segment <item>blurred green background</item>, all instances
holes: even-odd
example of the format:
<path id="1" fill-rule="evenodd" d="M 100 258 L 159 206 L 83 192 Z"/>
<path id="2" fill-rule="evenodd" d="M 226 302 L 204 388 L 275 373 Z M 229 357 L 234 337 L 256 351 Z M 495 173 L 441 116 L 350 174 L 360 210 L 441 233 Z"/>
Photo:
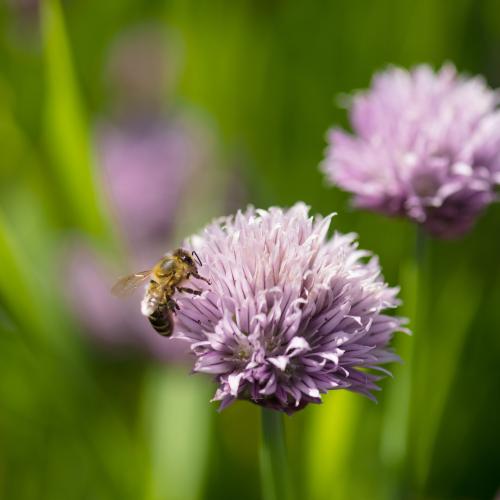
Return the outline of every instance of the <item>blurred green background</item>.
<path id="1" fill-rule="evenodd" d="M 325 131 L 334 123 L 347 126 L 346 113 L 336 105 L 337 96 L 368 85 L 373 72 L 389 64 L 408 66 L 425 61 L 436 66 L 452 60 L 460 71 L 484 74 L 491 86 L 500 86 L 500 6 L 497 0 L 339 1 L 105 0 L 4 0 L 0 5 L 0 499 L 135 499 L 260 499 L 258 468 L 259 412 L 251 404 L 237 403 L 219 415 L 209 401 L 213 386 L 202 375 L 190 376 L 188 364 L 159 356 L 112 342 L 104 347 L 68 300 L 74 272 L 66 265 L 68 242 L 77 239 L 116 265 L 109 274 L 131 269 L 111 201 L 106 196 L 95 139 L 102 121 L 126 128 L 132 110 L 119 64 L 113 71 L 113 47 L 132 29 L 163 34 L 168 77 L 159 103 L 137 100 L 141 118 L 161 114 L 168 123 L 179 120 L 197 124 L 190 150 L 199 144 L 204 160 L 185 185 L 163 252 L 211 219 L 249 203 L 264 207 L 304 200 L 318 213 L 339 212 L 334 224 L 339 230 L 359 232 L 361 245 L 379 254 L 387 281 L 402 285 L 403 313 L 412 318 L 413 337 L 400 336 L 395 342 L 406 364 L 394 367 L 395 378 L 384 380 L 378 406 L 353 394 L 330 393 L 322 406 L 310 407 L 285 421 L 297 499 L 494 499 L 500 484 L 499 368 L 500 350 L 499 206 L 493 206 L 464 240 L 446 243 L 429 241 L 420 267 L 414 263 L 415 230 L 411 224 L 349 209 L 347 195 L 326 186 L 317 168 L 325 147 Z M 146 87 L 155 64 L 142 66 L 143 51 L 125 71 L 142 74 Z"/>

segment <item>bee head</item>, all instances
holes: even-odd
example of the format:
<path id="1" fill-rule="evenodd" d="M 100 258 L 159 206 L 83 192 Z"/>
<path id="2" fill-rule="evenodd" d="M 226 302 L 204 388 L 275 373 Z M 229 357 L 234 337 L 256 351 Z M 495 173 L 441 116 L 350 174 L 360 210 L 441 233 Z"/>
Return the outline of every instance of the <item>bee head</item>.
<path id="1" fill-rule="evenodd" d="M 194 252 L 190 252 L 181 248 L 174 251 L 174 256 L 178 258 L 182 263 L 196 271 L 197 269 L 197 264 L 202 265 L 198 255 Z"/>

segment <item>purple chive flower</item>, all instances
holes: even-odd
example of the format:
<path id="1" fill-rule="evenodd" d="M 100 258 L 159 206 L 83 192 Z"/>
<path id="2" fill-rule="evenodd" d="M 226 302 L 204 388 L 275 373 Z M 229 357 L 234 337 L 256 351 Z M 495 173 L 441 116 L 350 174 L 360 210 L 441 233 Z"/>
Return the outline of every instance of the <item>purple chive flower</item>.
<path id="1" fill-rule="evenodd" d="M 403 320 L 388 315 L 383 311 L 396 307 L 398 289 L 388 287 L 381 277 L 379 262 L 370 253 L 357 249 L 356 234 L 335 234 L 330 240 L 326 237 L 332 216 L 314 218 L 308 215 L 308 207 L 299 203 L 289 209 L 248 210 L 216 221 L 186 243 L 187 248 L 195 249 L 204 265 L 199 272 L 211 280 L 211 286 L 194 279 L 190 283 L 205 292 L 199 297 L 183 294 L 176 297 L 181 309 L 177 314 L 174 336 L 188 341 L 196 358 L 194 371 L 214 375 L 218 385 L 214 400 L 221 401 L 221 409 L 237 399 L 245 399 L 266 407 L 292 413 L 310 403 L 320 403 L 322 394 L 334 389 L 346 389 L 370 396 L 382 374 L 388 372 L 379 365 L 399 359 L 388 346 L 394 332 L 402 330 Z"/>
<path id="2" fill-rule="evenodd" d="M 138 123 L 100 124 L 97 137 L 99 162 L 103 169 L 103 182 L 113 214 L 123 237 L 134 250 L 152 249 L 150 257 L 154 259 L 160 257 L 159 248 L 164 248 L 166 238 L 172 231 L 177 213 L 193 176 L 195 168 L 203 161 L 201 151 L 206 150 L 206 144 L 196 142 L 196 130 L 174 121 L 158 120 L 153 117 L 149 121 Z"/>
<path id="3" fill-rule="evenodd" d="M 330 132 L 327 157 L 321 166 L 331 182 L 354 194 L 355 205 L 389 215 L 404 216 L 424 226 L 430 233 L 443 238 L 457 237 L 468 231 L 488 204 L 496 200 L 495 189 L 500 182 L 500 113 L 497 109 L 500 95 L 488 88 L 482 77 L 467 78 L 457 75 L 455 68 L 448 64 L 436 73 L 428 66 L 424 65 L 408 71 L 396 67 L 375 75 L 370 90 L 355 94 L 351 102 L 350 117 L 354 136 L 336 128 Z"/>

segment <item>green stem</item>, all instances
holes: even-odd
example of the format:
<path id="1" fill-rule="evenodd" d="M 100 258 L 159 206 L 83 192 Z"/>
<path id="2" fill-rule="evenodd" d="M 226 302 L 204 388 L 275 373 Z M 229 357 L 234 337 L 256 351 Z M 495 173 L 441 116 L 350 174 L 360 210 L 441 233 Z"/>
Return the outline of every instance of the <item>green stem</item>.
<path id="1" fill-rule="evenodd" d="M 415 397 L 417 378 L 415 372 L 416 355 L 419 348 L 422 325 L 422 305 L 421 300 L 424 295 L 422 290 L 426 265 L 427 245 L 427 238 L 422 229 L 417 226 L 414 236 L 413 251 L 402 263 L 400 270 L 400 281 L 402 285 L 403 306 L 400 311 L 401 315 L 410 318 L 409 326 L 413 333 L 411 338 L 400 335 L 395 338 L 396 352 L 402 357 L 403 365 L 395 365 L 393 369 L 394 378 L 388 386 L 381 437 L 381 457 L 384 464 L 387 476 L 385 481 L 384 498 L 399 498 L 406 489 L 405 483 L 411 482 L 413 478 L 413 468 L 407 466 L 414 452 L 415 444 L 412 440 L 412 431 L 415 427 L 414 416 L 418 408 Z"/>
<path id="2" fill-rule="evenodd" d="M 426 254 L 428 243 L 428 237 L 424 230 L 421 226 L 417 226 L 416 232 L 415 253 L 415 259 L 417 267 L 422 271 L 424 267 L 426 259 Z"/>
<path id="3" fill-rule="evenodd" d="M 264 500 L 291 500 L 291 487 L 284 435 L 283 416 L 280 412 L 263 408 L 261 414 L 261 428 L 262 432 L 260 457 L 261 463 L 261 474 L 263 494 Z"/>
<path id="4" fill-rule="evenodd" d="M 413 344 L 411 364 L 410 411 L 410 427 L 409 431 L 411 436 L 410 447 L 413 455 L 409 461 L 412 478 L 413 487 L 421 488 L 422 465 L 421 452 L 426 436 L 423 436 L 425 413 L 422 415 L 422 408 L 429 403 L 426 393 L 428 386 L 428 378 L 430 339 L 426 328 L 428 297 L 430 292 L 428 280 L 429 264 L 429 240 L 420 225 L 417 230 L 415 259 L 417 272 L 417 286 L 416 303 L 413 334 Z"/>

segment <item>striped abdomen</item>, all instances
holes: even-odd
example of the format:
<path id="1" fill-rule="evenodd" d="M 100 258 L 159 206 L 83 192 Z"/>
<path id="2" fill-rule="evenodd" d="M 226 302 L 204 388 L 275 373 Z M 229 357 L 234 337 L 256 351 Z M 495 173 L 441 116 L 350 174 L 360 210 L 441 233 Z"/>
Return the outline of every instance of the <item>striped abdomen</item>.
<path id="1" fill-rule="evenodd" d="M 154 329 L 160 334 L 164 336 L 170 336 L 173 331 L 173 322 L 171 313 L 167 305 L 161 305 L 148 316 L 149 320 Z"/>
<path id="2" fill-rule="evenodd" d="M 141 304 L 141 311 L 143 315 L 147 317 L 155 330 L 162 335 L 167 336 L 171 336 L 173 329 L 173 322 L 171 312 L 167 302 L 168 302 L 166 291 L 160 284 L 153 280 L 150 282 L 145 295 Z"/>

